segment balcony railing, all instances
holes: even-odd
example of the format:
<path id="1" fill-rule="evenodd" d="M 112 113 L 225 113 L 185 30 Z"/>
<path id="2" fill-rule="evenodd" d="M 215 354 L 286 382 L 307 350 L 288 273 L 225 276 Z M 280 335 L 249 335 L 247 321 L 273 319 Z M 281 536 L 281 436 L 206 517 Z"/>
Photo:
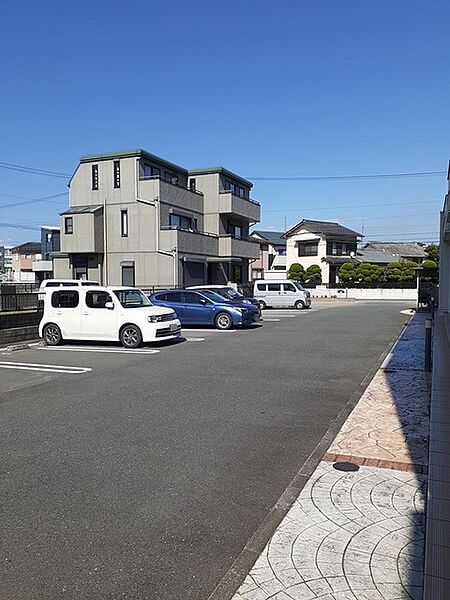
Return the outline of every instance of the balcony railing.
<path id="1" fill-rule="evenodd" d="M 247 201 L 258 206 L 260 206 L 260 203 L 250 198 L 243 196 L 241 196 L 235 193 L 230 190 L 219 190 L 219 193 L 222 194 L 230 194 L 238 199 Z"/>
<path id="2" fill-rule="evenodd" d="M 175 183 L 166 179 L 163 177 L 157 175 L 154 175 L 150 176 L 140 176 L 138 180 L 142 181 L 159 180 L 170 185 L 172 185 L 175 187 L 183 189 L 195 194 L 199 195 L 203 195 L 203 193 L 197 190 L 195 190 L 189 187 L 182 186 L 178 183 Z"/>
<path id="3" fill-rule="evenodd" d="M 218 236 L 214 234 L 208 232 L 196 230 L 191 228 L 185 228 L 177 226 L 163 226 L 159 228 L 163 231 L 171 230 L 175 230 L 180 231 L 196 234 L 214 238 L 217 238 Z"/>

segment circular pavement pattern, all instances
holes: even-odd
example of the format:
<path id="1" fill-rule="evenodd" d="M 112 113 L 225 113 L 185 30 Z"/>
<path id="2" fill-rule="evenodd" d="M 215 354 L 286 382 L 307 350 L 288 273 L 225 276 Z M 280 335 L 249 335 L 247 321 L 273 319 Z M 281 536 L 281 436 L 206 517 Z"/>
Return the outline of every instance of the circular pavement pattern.
<path id="1" fill-rule="evenodd" d="M 235 596 L 233 600 L 309 600 L 315 598 L 326 600 L 416 600 L 422 599 L 424 527 L 424 502 L 426 478 L 412 473 L 362 466 L 358 472 L 339 472 L 329 463 L 322 462 L 309 481 L 277 530 Z"/>

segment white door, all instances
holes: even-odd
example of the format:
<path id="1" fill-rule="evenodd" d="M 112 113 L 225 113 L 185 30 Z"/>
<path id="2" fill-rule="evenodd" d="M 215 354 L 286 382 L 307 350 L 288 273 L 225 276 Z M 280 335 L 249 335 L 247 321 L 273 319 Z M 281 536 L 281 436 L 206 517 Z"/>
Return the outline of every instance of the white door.
<path id="1" fill-rule="evenodd" d="M 279 307 L 283 306 L 282 299 L 282 291 L 280 283 L 267 283 L 267 305 L 275 307 Z"/>
<path id="2" fill-rule="evenodd" d="M 283 297 L 283 305 L 286 306 L 293 307 L 296 301 L 299 299 L 298 290 L 292 283 L 288 282 L 282 284 L 283 286 L 282 299 Z"/>
<path id="3" fill-rule="evenodd" d="M 53 321 L 60 327 L 63 338 L 75 339 L 81 337 L 81 321 L 80 296 L 79 291 L 58 289 L 50 294 L 50 306 L 45 308 L 46 322 Z"/>
<path id="4" fill-rule="evenodd" d="M 109 293 L 101 289 L 97 291 L 87 291 L 82 301 L 82 313 L 81 311 L 82 321 L 81 325 L 82 333 L 82 337 L 88 339 L 103 339 L 118 340 L 117 322 L 118 308 L 118 300 L 113 301 L 113 299 Z M 107 302 L 114 302 L 114 308 L 110 309 L 105 306 Z"/>

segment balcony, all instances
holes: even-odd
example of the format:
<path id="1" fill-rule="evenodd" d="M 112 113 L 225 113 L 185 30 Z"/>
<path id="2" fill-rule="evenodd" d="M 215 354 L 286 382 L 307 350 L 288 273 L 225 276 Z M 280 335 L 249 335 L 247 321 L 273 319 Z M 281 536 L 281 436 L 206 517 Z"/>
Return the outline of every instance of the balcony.
<path id="1" fill-rule="evenodd" d="M 203 194 L 164 180 L 156 176 L 151 176 L 147 177 L 141 177 L 139 181 L 138 198 L 152 202 L 157 199 L 161 202 L 199 213 L 203 213 Z"/>
<path id="2" fill-rule="evenodd" d="M 218 237 L 209 233 L 179 228 L 163 227 L 160 232 L 161 249 L 169 252 L 175 249 L 179 252 L 199 255 L 204 256 L 218 256 Z"/>
<path id="3" fill-rule="evenodd" d="M 228 235 L 219 237 L 219 257 L 251 259 L 258 259 L 260 256 L 260 243 L 254 238 L 236 238 L 230 235 Z"/>
<path id="4" fill-rule="evenodd" d="M 260 204 L 256 201 L 238 196 L 229 191 L 224 190 L 219 192 L 219 213 L 232 214 L 253 222 L 258 222 L 260 219 Z"/>
<path id="5" fill-rule="evenodd" d="M 53 261 L 51 260 L 39 260 L 37 261 L 33 261 L 32 264 L 32 271 L 35 272 L 52 272 L 53 270 Z"/>

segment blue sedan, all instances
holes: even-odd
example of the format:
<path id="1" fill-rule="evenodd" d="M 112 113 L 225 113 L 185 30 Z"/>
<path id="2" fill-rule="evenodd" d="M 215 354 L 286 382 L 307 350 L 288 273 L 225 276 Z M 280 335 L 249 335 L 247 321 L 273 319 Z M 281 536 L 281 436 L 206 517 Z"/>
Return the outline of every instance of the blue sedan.
<path id="1" fill-rule="evenodd" d="M 175 311 L 182 325 L 212 325 L 221 330 L 228 330 L 234 326 L 255 324 L 260 321 L 258 308 L 252 305 L 227 301 L 221 296 L 211 291 L 204 291 L 200 292 L 185 290 L 168 290 L 161 292 L 156 292 L 149 297 L 153 304 L 171 308 Z"/>

